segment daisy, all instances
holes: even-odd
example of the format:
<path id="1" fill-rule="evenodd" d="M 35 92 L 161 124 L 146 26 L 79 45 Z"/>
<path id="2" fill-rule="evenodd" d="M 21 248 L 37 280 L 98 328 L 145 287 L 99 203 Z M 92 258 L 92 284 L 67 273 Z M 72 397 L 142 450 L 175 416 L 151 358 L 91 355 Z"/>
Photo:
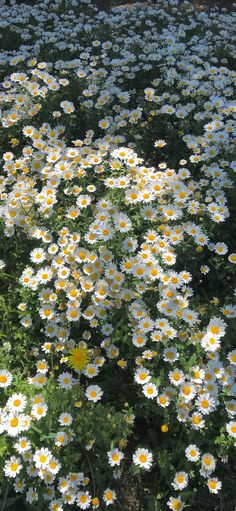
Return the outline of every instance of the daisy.
<path id="1" fill-rule="evenodd" d="M 31 383 L 37 388 L 41 388 L 44 387 L 47 381 L 47 379 L 45 375 L 41 373 L 36 373 L 36 374 L 33 378 L 28 380 Z"/>
<path id="2" fill-rule="evenodd" d="M 8 400 L 6 404 L 6 405 L 12 413 L 13 412 L 18 411 L 18 412 L 22 412 L 25 408 L 27 404 L 27 402 L 26 397 L 22 394 L 13 394 Z"/>
<path id="3" fill-rule="evenodd" d="M 236 349 L 231 351 L 230 351 L 227 356 L 228 361 L 229 359 L 230 364 L 235 365 L 236 367 Z M 1 381 L 1 375 L 0 376 L 0 383 Z M 1 387 L 1 383 L 0 385 Z M 0 373 L 1 374 L 1 371 Z"/>
<path id="4" fill-rule="evenodd" d="M 76 500 L 76 496 L 72 493 L 70 492 L 66 492 L 65 494 L 64 492 L 62 499 L 63 497 L 63 502 L 64 502 L 70 505 L 74 504 L 75 500 Z"/>
<path id="5" fill-rule="evenodd" d="M 94 497 L 91 502 L 92 503 L 92 507 L 93 509 L 97 509 L 98 508 L 100 503 L 98 498 L 96 497 Z"/>
<path id="6" fill-rule="evenodd" d="M 119 350 L 116 346 L 112 344 L 112 345 L 107 348 L 106 349 L 106 353 L 108 358 L 110 359 L 114 359 L 118 357 L 119 355 Z"/>
<path id="7" fill-rule="evenodd" d="M 89 401 L 91 401 L 96 402 L 102 398 L 103 392 L 99 386 L 97 385 L 91 385 L 87 387 L 85 394 Z"/>
<path id="8" fill-rule="evenodd" d="M 108 455 L 108 461 L 109 465 L 114 466 L 119 466 L 121 461 L 124 457 L 124 454 L 119 450 L 117 449 L 113 449 L 107 453 Z"/>
<path id="9" fill-rule="evenodd" d="M 142 332 L 146 333 L 152 330 L 154 326 L 154 322 L 149 318 L 148 317 L 144 317 L 139 323 L 138 327 L 141 331 Z"/>
<path id="10" fill-rule="evenodd" d="M 18 478 L 16 478 L 14 484 L 14 489 L 16 493 L 22 493 L 24 491 L 25 487 L 25 482 L 22 480 Z"/>
<path id="11" fill-rule="evenodd" d="M 33 503 L 33 502 L 38 500 L 38 494 L 35 488 L 31 487 L 27 490 L 26 495 L 26 502 Z"/>
<path id="12" fill-rule="evenodd" d="M 236 264 L 236 253 L 231 253 L 228 257 L 228 261 L 232 263 L 232 264 Z"/>
<path id="13" fill-rule="evenodd" d="M 22 468 L 21 459 L 14 456 L 13 456 L 7 461 L 6 462 L 4 468 L 4 472 L 7 478 L 8 477 L 13 478 L 17 476 L 21 470 Z"/>
<path id="14" fill-rule="evenodd" d="M 235 414 L 236 416 L 236 400 L 230 400 L 230 401 L 226 403 L 226 409 L 229 416 L 230 417 L 234 417 Z"/>
<path id="15" fill-rule="evenodd" d="M 29 328 L 32 324 L 32 319 L 30 315 L 26 315 L 28 316 L 24 316 L 20 321 L 20 322 L 25 328 Z"/>
<path id="16" fill-rule="evenodd" d="M 172 487 L 173 486 L 175 490 L 181 490 L 185 488 L 188 484 L 188 475 L 186 472 L 182 471 L 181 472 L 177 472 L 175 475 L 174 480 L 172 483 Z"/>
<path id="17" fill-rule="evenodd" d="M 31 449 L 31 444 L 27 437 L 20 437 L 15 444 L 15 447 L 18 453 L 22 453 Z"/>
<path id="18" fill-rule="evenodd" d="M 149 399 L 154 399 L 157 395 L 157 388 L 155 384 L 151 383 L 146 383 L 142 388 L 143 394 Z"/>
<path id="19" fill-rule="evenodd" d="M 35 453 L 33 457 L 33 460 L 35 464 L 36 468 L 46 468 L 48 465 L 52 457 L 52 453 L 50 452 L 48 448 L 42 448 L 40 449 L 35 451 Z"/>
<path id="20" fill-rule="evenodd" d="M 90 507 L 91 499 L 91 497 L 88 492 L 84 492 L 80 491 L 81 492 L 78 492 L 76 497 L 77 503 L 80 509 L 86 509 Z"/>
<path id="21" fill-rule="evenodd" d="M 61 447 L 59 446 L 64 446 L 68 444 L 68 435 L 64 432 L 58 432 L 55 437 L 55 445 Z"/>
<path id="22" fill-rule="evenodd" d="M 164 349 L 163 354 L 163 358 L 165 362 L 174 362 L 179 358 L 179 354 L 176 348 L 174 347 L 171 347 Z"/>
<path id="23" fill-rule="evenodd" d="M 46 373 L 48 370 L 48 364 L 46 360 L 44 359 L 40 359 L 42 360 L 39 360 L 36 364 L 37 371 L 41 373 L 46 374 Z"/>
<path id="24" fill-rule="evenodd" d="M 200 270 L 200 272 L 204 275 L 206 275 L 210 270 L 209 266 L 205 265 L 201 265 Z"/>
<path id="25" fill-rule="evenodd" d="M 46 258 L 46 254 L 44 250 L 40 248 L 35 248 L 37 249 L 32 250 L 30 254 L 30 257 L 31 261 L 37 264 L 38 264 L 45 260 Z"/>
<path id="26" fill-rule="evenodd" d="M 68 490 L 70 486 L 69 482 L 66 478 L 62 477 L 61 476 L 58 480 L 58 487 L 59 491 L 63 494 L 64 493 Z"/>
<path id="27" fill-rule="evenodd" d="M 167 393 L 162 392 L 164 393 L 161 393 L 157 398 L 157 402 L 161 407 L 166 408 L 169 406 L 170 402 L 170 398 L 167 394 Z"/>
<path id="28" fill-rule="evenodd" d="M 169 372 L 168 375 L 171 382 L 174 386 L 179 386 L 183 383 L 184 379 L 184 375 L 183 371 L 176 368 L 175 370 Z"/>
<path id="29" fill-rule="evenodd" d="M 45 267 L 38 271 L 36 277 L 39 283 L 43 283 L 44 284 L 48 282 L 52 279 L 53 273 L 50 267 Z"/>
<path id="30" fill-rule="evenodd" d="M 154 142 L 154 147 L 157 148 L 157 147 L 160 148 L 164 147 L 166 145 L 166 141 L 162 139 L 159 139 Z"/>
<path id="31" fill-rule="evenodd" d="M 226 244 L 225 243 L 221 243 L 219 242 L 215 244 L 215 252 L 219 255 L 224 255 L 228 252 L 228 248 Z"/>
<path id="32" fill-rule="evenodd" d="M 180 397 L 182 397 L 186 403 L 190 401 L 194 398 L 196 394 L 196 390 L 192 384 L 188 382 L 185 383 L 180 386 Z"/>
<path id="33" fill-rule="evenodd" d="M 57 380 L 59 384 L 60 387 L 69 390 L 73 387 L 74 381 L 74 380 L 71 374 L 67 372 L 64 372 L 59 375 Z"/>
<path id="34" fill-rule="evenodd" d="M 230 436 L 234 438 L 236 438 L 236 421 L 231 421 L 226 425 L 226 429 L 229 435 Z"/>
<path id="35" fill-rule="evenodd" d="M 70 306 L 67 311 L 66 314 L 66 316 L 69 322 L 74 322 L 78 321 L 81 315 L 81 312 L 79 307 L 74 307 Z"/>
<path id="36" fill-rule="evenodd" d="M 19 414 L 19 416 L 16 412 L 16 414 L 8 416 L 4 425 L 5 425 L 5 429 L 6 429 L 9 436 L 13 437 L 18 436 L 19 433 L 25 430 L 25 417 L 23 414 Z"/>
<path id="37" fill-rule="evenodd" d="M 195 413 L 194 412 L 190 418 L 192 427 L 192 428 L 196 430 L 200 430 L 200 429 L 204 428 L 205 424 L 205 421 L 200 413 L 196 412 Z"/>
<path id="38" fill-rule="evenodd" d="M 103 495 L 103 499 L 106 505 L 107 506 L 114 503 L 114 501 L 118 498 L 116 497 L 116 493 L 115 491 L 110 489 L 111 488 L 107 488 L 104 492 Z"/>
<path id="39" fill-rule="evenodd" d="M 122 213 L 120 213 L 113 215 L 113 217 L 114 225 L 117 230 L 122 233 L 128 232 L 132 227 L 132 223 L 131 221 L 126 214 Z"/>
<path id="40" fill-rule="evenodd" d="M 47 415 L 48 406 L 44 403 L 45 404 L 34 404 L 31 411 L 31 415 L 38 420 Z"/>
<path id="41" fill-rule="evenodd" d="M 214 410 L 216 406 L 216 402 L 214 398 L 210 396 L 211 395 L 207 393 L 197 399 L 196 401 L 196 405 L 201 413 L 204 415 L 208 415 L 210 413 Z"/>
<path id="42" fill-rule="evenodd" d="M 151 467 L 153 460 L 153 456 L 151 452 L 144 448 L 138 448 L 133 455 L 133 460 L 134 464 L 142 468 L 149 470 Z"/>
<path id="43" fill-rule="evenodd" d="M 209 478 L 207 481 L 207 485 L 209 489 L 210 493 L 212 493 L 216 494 L 221 490 L 222 484 L 217 478 Z"/>
<path id="44" fill-rule="evenodd" d="M 107 223 L 107 224 L 102 226 L 100 225 L 99 229 L 97 233 L 97 234 L 101 240 L 106 241 L 111 240 L 114 236 L 114 231 L 111 226 Z"/>
<path id="45" fill-rule="evenodd" d="M 155 330 L 151 333 L 151 337 L 152 341 L 156 342 L 160 342 L 162 340 L 163 336 L 163 334 L 161 330 Z"/>
<path id="46" fill-rule="evenodd" d="M 62 504 L 62 501 L 60 500 L 52 500 L 49 504 L 49 510 L 52 511 L 64 511 Z"/>
<path id="47" fill-rule="evenodd" d="M 42 319 L 48 319 L 46 320 L 54 319 L 55 315 L 55 313 L 53 307 L 49 305 L 45 305 L 45 306 L 40 308 L 39 310 L 39 314 Z"/>
<path id="48" fill-rule="evenodd" d="M 192 369 L 193 375 L 192 373 L 192 377 L 195 383 L 199 383 L 199 384 L 203 382 L 205 375 L 205 371 L 198 366 L 194 366 Z"/>
<path id="49" fill-rule="evenodd" d="M 182 510 L 184 506 L 183 501 L 182 503 L 181 497 L 170 497 L 169 501 L 167 503 L 168 507 L 173 511 L 182 511 Z"/>
<path id="50" fill-rule="evenodd" d="M 70 269 L 65 266 L 61 266 L 58 270 L 57 275 L 58 273 L 58 278 L 61 279 L 66 279 L 68 278 L 70 274 Z"/>
<path id="51" fill-rule="evenodd" d="M 215 317 L 213 317 L 210 322 L 207 328 L 207 331 L 211 333 L 215 338 L 218 338 L 224 335 L 225 334 L 225 330 L 226 324 L 222 319 Z"/>
<path id="52" fill-rule="evenodd" d="M 185 452 L 186 456 L 189 461 L 196 462 L 199 460 L 200 456 L 200 451 L 196 445 L 195 444 L 191 444 L 186 448 Z"/>
<path id="53" fill-rule="evenodd" d="M 176 220 L 176 219 L 181 217 L 181 210 L 177 207 L 173 205 L 169 204 L 171 205 L 164 206 L 162 209 L 164 216 L 169 220 Z"/>
<path id="54" fill-rule="evenodd" d="M 72 424 L 73 420 L 72 416 L 68 413 L 64 413 L 60 414 L 58 421 L 59 422 L 61 426 L 70 426 Z"/>
<path id="55" fill-rule="evenodd" d="M 215 470 L 216 464 L 214 457 L 211 454 L 207 453 L 203 455 L 201 460 L 202 466 L 202 468 L 206 471 L 210 473 L 211 472 Z"/>
<path id="56" fill-rule="evenodd" d="M 146 385 L 144 384 L 148 383 L 151 378 L 149 370 L 148 370 L 144 368 L 139 368 L 135 373 L 134 378 L 135 382 L 140 384 L 142 385 Z"/>
<path id="57" fill-rule="evenodd" d="M 39 472 L 39 476 L 47 485 L 51 485 L 55 479 L 55 478 L 51 472 L 51 471 L 44 469 L 40 469 Z"/>
<path id="58" fill-rule="evenodd" d="M 213 335 L 209 332 L 204 335 L 201 341 L 201 344 L 202 346 L 206 351 L 214 353 L 215 352 L 219 350 L 221 346 L 221 343 L 219 337 Z"/>
<path id="59" fill-rule="evenodd" d="M 92 200 L 90 195 L 82 195 L 82 194 L 78 196 L 76 202 L 77 206 L 81 209 L 85 208 L 90 205 L 91 201 Z"/>

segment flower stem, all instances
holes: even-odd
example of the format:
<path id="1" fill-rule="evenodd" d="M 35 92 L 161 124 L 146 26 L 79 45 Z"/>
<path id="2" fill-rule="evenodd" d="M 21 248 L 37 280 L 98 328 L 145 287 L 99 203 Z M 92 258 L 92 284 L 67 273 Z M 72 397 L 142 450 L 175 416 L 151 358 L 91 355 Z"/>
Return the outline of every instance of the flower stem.
<path id="1" fill-rule="evenodd" d="M 4 497 L 2 502 L 2 506 L 1 511 L 4 511 L 5 505 L 7 499 L 9 487 L 9 483 L 7 483 L 7 485 Z"/>

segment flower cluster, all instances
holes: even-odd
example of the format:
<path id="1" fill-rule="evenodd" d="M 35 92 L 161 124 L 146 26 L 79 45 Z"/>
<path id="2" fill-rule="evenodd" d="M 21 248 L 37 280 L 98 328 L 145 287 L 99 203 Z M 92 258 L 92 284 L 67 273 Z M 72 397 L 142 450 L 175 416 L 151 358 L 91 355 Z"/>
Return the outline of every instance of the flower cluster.
<path id="1" fill-rule="evenodd" d="M 0 433 L 3 439 L 3 462 L 0 473 L 28 503 L 45 502 L 49 511 L 65 511 L 71 505 L 79 509 L 104 509 L 111 505 L 122 507 L 120 486 L 126 473 L 145 484 L 146 471 L 157 474 L 163 506 L 174 511 L 182 509 L 196 481 L 214 497 L 223 487 L 222 463 L 228 460 L 236 435 L 236 400 L 235 377 L 236 353 L 231 337 L 231 324 L 236 314 L 230 277 L 236 258 L 229 232 L 232 214 L 234 115 L 231 28 L 232 14 L 217 11 L 197 12 L 185 1 L 185 15 L 176 0 L 146 6 L 138 5 L 126 10 L 118 7 L 107 13 L 100 11 L 89 0 L 55 1 L 45 0 L 36 6 L 2 4 L 0 25 L 4 31 L 15 18 L 12 30 L 16 38 L 16 49 L 4 48 L 1 58 L 4 69 L 1 117 L 4 147 L 1 153 L 0 200 L 1 231 L 3 242 L 0 271 L 4 278 L 15 278 L 16 292 L 9 283 L 14 303 L 7 313 L 23 334 L 25 353 L 23 375 L 9 352 L 22 353 L 19 340 L 12 346 L 3 345 L 0 375 L 1 406 L 0 413 Z M 216 297 L 216 280 L 223 293 Z M 16 252 L 11 262 L 12 245 Z M 147 427 L 143 432 L 142 419 Z"/>

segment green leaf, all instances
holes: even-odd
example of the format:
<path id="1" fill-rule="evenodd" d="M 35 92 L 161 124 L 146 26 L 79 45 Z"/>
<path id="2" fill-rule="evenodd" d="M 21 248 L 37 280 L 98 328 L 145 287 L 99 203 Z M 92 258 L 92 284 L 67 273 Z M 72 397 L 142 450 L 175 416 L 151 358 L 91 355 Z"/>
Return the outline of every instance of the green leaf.
<path id="1" fill-rule="evenodd" d="M 7 442 L 5 438 L 3 437 L 1 437 L 0 440 L 0 456 L 3 456 L 4 453 L 7 448 Z"/>

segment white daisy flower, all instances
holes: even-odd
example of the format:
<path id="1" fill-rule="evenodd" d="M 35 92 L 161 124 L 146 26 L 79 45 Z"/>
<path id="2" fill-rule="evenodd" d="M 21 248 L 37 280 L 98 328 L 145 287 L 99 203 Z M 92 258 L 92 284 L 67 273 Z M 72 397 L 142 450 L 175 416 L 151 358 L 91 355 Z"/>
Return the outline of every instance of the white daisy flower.
<path id="1" fill-rule="evenodd" d="M 210 492 L 216 494 L 221 490 L 222 484 L 218 479 L 219 478 L 209 478 L 207 481 L 207 485 Z"/>
<path id="2" fill-rule="evenodd" d="M 216 462 L 214 457 L 209 453 L 207 453 L 203 455 L 201 459 L 202 467 L 202 469 L 206 472 L 210 473 L 214 471 L 216 466 Z"/>
<path id="3" fill-rule="evenodd" d="M 88 400 L 91 401 L 96 402 L 102 398 L 103 392 L 99 386 L 97 385 L 91 385 L 87 387 L 85 394 Z"/>
<path id="4" fill-rule="evenodd" d="M 89 508 L 90 508 L 91 498 L 91 497 L 89 494 L 89 492 L 85 492 L 81 491 L 77 493 L 76 500 L 79 508 L 83 510 Z"/>
<path id="5" fill-rule="evenodd" d="M 234 438 L 236 438 L 236 421 L 231 421 L 226 425 L 226 429 L 229 435 L 230 436 Z"/>
<path id="6" fill-rule="evenodd" d="M 185 488 L 188 484 L 188 475 L 186 472 L 182 471 L 176 473 L 173 481 L 172 484 L 175 490 L 181 490 Z"/>
<path id="7" fill-rule="evenodd" d="M 6 476 L 6 477 L 15 478 L 20 472 L 22 468 L 21 459 L 14 456 L 13 456 L 8 460 L 6 462 L 4 468 L 4 472 Z"/>
<path id="8" fill-rule="evenodd" d="M 155 384 L 153 383 L 146 383 L 142 388 L 143 394 L 149 399 L 154 399 L 157 395 L 157 388 Z"/>
<path id="9" fill-rule="evenodd" d="M 20 394 L 13 394 L 7 401 L 6 405 L 11 412 L 16 412 L 14 411 L 22 412 L 25 408 L 27 404 L 27 400 L 25 396 L 24 395 L 19 393 Z"/>
<path id="10" fill-rule="evenodd" d="M 34 456 L 33 455 L 33 460 L 35 464 L 36 468 L 47 468 L 48 465 L 52 457 L 52 454 L 48 448 L 43 448 L 36 450 Z"/>
<path id="11" fill-rule="evenodd" d="M 114 502 L 117 498 L 116 493 L 115 491 L 110 489 L 111 488 L 107 488 L 104 492 L 103 495 L 103 499 L 106 505 L 107 506 L 108 506 L 114 503 Z"/>
<path id="12" fill-rule="evenodd" d="M 138 466 L 144 469 L 148 470 L 151 468 L 153 460 L 153 456 L 151 452 L 144 448 L 138 448 L 133 455 L 133 463 Z"/>
<path id="13" fill-rule="evenodd" d="M 151 376 L 149 370 L 142 367 L 135 372 L 134 378 L 135 382 L 140 384 L 142 385 L 146 385 L 144 384 L 148 383 L 151 378 Z"/>
<path id="14" fill-rule="evenodd" d="M 113 449 L 107 453 L 108 455 L 108 461 L 109 465 L 114 466 L 119 466 L 121 461 L 124 457 L 124 454 L 119 450 L 117 449 Z"/>
<path id="15" fill-rule="evenodd" d="M 189 461 L 195 462 L 199 460 L 200 456 L 200 451 L 196 445 L 195 444 L 191 444 L 186 448 L 185 452 L 186 456 Z"/>
<path id="16" fill-rule="evenodd" d="M 73 420 L 72 416 L 70 415 L 72 414 L 67 413 L 64 413 L 60 414 L 58 421 L 59 422 L 61 426 L 70 426 L 72 424 Z"/>

